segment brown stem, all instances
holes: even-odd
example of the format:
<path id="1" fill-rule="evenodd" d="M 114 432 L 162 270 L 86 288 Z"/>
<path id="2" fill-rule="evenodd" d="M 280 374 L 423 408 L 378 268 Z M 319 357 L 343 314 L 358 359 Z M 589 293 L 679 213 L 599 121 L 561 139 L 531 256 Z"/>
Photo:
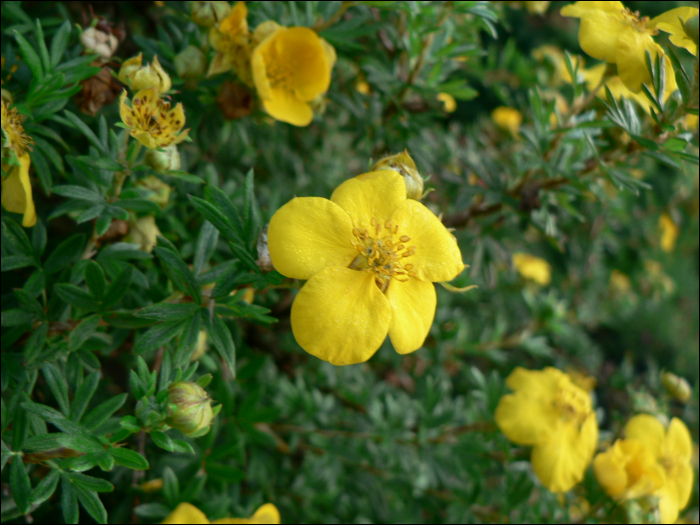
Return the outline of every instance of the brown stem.
<path id="1" fill-rule="evenodd" d="M 336 23 L 355 2 L 353 1 L 343 1 L 341 5 L 335 13 L 325 22 L 320 20 L 313 26 L 313 30 L 319 33 L 323 31 L 331 26 Z"/>

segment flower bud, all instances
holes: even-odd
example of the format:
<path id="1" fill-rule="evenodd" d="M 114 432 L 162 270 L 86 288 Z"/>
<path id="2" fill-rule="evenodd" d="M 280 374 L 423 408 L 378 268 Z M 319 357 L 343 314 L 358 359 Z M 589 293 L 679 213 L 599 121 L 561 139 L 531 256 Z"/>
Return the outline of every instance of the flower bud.
<path id="1" fill-rule="evenodd" d="M 161 94 L 168 92 L 172 86 L 171 79 L 159 63 L 157 56 L 155 55 L 152 63 L 142 67 L 142 52 L 138 55 L 129 59 L 123 63 L 118 75 L 119 80 L 123 83 L 131 87 L 131 89 L 137 92 L 149 88 L 155 88 Z"/>
<path id="2" fill-rule="evenodd" d="M 144 159 L 145 164 L 150 167 L 159 172 L 174 170 L 179 170 L 181 166 L 180 156 L 176 144 L 172 144 L 161 149 L 164 151 L 159 151 L 155 149 L 148 149 L 145 154 Z"/>
<path id="3" fill-rule="evenodd" d="M 161 208 L 165 208 L 169 201 L 169 196 L 171 192 L 171 187 L 157 177 L 152 175 L 139 180 L 136 184 L 153 192 L 147 199 L 158 204 Z M 151 151 L 154 151 L 149 149 L 146 155 Z"/>
<path id="4" fill-rule="evenodd" d="M 669 395 L 675 399 L 683 403 L 687 402 L 690 398 L 692 391 L 690 384 L 685 379 L 670 372 L 662 372 L 661 379 L 663 385 Z"/>
<path id="5" fill-rule="evenodd" d="M 396 171 L 401 174 L 406 185 L 408 199 L 420 200 L 423 195 L 424 187 L 424 183 L 423 179 L 417 170 L 415 163 L 406 149 L 402 152 L 391 156 L 386 157 L 380 160 L 372 167 L 372 171 L 385 170 L 389 169 Z"/>
<path id="6" fill-rule="evenodd" d="M 181 52 L 176 55 L 174 59 L 174 66 L 179 77 L 187 81 L 195 81 L 203 77 L 206 71 L 206 58 L 203 52 L 195 46 L 189 45 Z"/>
<path id="7" fill-rule="evenodd" d="M 190 16 L 193 22 L 200 26 L 211 27 L 215 25 L 228 16 L 232 9 L 231 5 L 225 1 L 191 1 L 191 11 Z"/>
<path id="8" fill-rule="evenodd" d="M 208 349 L 208 344 L 207 340 L 208 338 L 206 330 L 200 330 L 199 332 L 197 341 L 195 349 L 190 358 L 191 362 L 199 359 L 205 354 Z"/>
<path id="9" fill-rule="evenodd" d="M 511 107 L 499 106 L 492 112 L 491 116 L 494 123 L 501 129 L 509 132 L 515 137 L 519 132 L 523 119 L 522 113 L 516 109 Z"/>
<path id="10" fill-rule="evenodd" d="M 699 33 L 698 22 L 699 18 L 697 14 L 683 23 L 683 29 L 686 35 L 697 45 L 699 40 Z"/>
<path id="11" fill-rule="evenodd" d="M 204 435 L 210 426 L 214 415 L 211 405 L 211 401 L 204 389 L 195 383 L 189 382 L 179 382 L 169 386 L 169 403 L 175 405 L 175 409 L 166 420 L 167 424 L 187 435 Z"/>
<path id="12" fill-rule="evenodd" d="M 162 235 L 155 221 L 155 216 L 146 216 L 133 221 L 129 221 L 129 234 L 123 239 L 127 242 L 132 242 L 138 244 L 141 250 L 148 253 L 152 252 L 157 243 L 157 236 Z"/>
<path id="13" fill-rule="evenodd" d="M 118 45 L 118 40 L 113 34 L 104 32 L 92 27 L 88 27 L 81 35 L 80 40 L 87 54 L 91 54 L 95 53 L 99 55 L 102 62 L 105 63 L 110 59 L 116 50 Z"/>
<path id="14" fill-rule="evenodd" d="M 12 105 L 13 101 L 13 97 L 11 93 L 5 89 L 3 87 L 1 90 L 1 99 L 9 105 Z"/>

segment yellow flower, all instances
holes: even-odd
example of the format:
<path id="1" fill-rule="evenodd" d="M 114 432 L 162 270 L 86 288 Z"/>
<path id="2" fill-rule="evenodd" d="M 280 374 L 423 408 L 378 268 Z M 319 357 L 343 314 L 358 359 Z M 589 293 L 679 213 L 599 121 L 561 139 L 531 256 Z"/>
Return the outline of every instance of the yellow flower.
<path id="1" fill-rule="evenodd" d="M 663 469 L 656 461 L 649 450 L 642 442 L 632 439 L 617 440 L 610 449 L 597 455 L 593 463 L 594 471 L 596 478 L 603 488 L 611 497 L 622 500 L 634 499 L 651 494 L 663 485 L 665 474 Z"/>
<path id="2" fill-rule="evenodd" d="M 645 50 L 654 58 L 660 53 L 665 61 L 667 69 L 672 69 L 670 61 L 659 45 L 654 42 L 652 36 L 658 33 L 657 29 L 650 26 L 648 17 L 639 18 L 638 14 L 632 12 L 619 1 L 578 1 L 561 9 L 561 15 L 580 18 L 579 42 L 583 50 L 589 55 L 600 60 L 617 65 L 618 74 L 626 87 L 634 92 L 639 92 L 643 83 L 651 85 L 651 77 L 646 65 Z"/>
<path id="3" fill-rule="evenodd" d="M 512 255 L 513 264 L 520 275 L 525 278 L 533 281 L 541 285 L 546 286 L 550 284 L 551 280 L 551 266 L 543 259 L 529 254 L 517 252 Z"/>
<path id="4" fill-rule="evenodd" d="M 507 379 L 506 384 L 515 393 L 506 395 L 501 399 L 495 413 L 496 424 L 510 441 L 520 445 L 533 446 L 531 459 L 534 471 L 545 487 L 554 492 L 565 492 L 581 481 L 595 451 L 598 435 L 598 426 L 589 394 L 573 383 L 568 375 L 556 369 L 549 367 L 541 371 L 532 371 L 517 367 Z"/>
<path id="5" fill-rule="evenodd" d="M 4 139 L 2 145 L 3 148 L 10 148 L 18 159 L 25 153 L 32 150 L 33 140 L 26 134 L 22 125 L 23 116 L 19 114 L 16 108 L 10 109 L 7 101 L 4 98 L 1 103 L 1 126 Z"/>
<path id="6" fill-rule="evenodd" d="M 446 93 L 439 93 L 436 98 L 443 103 L 443 108 L 445 112 L 450 113 L 454 112 L 456 110 L 457 106 L 456 100 L 453 96 Z"/>
<path id="7" fill-rule="evenodd" d="M 367 96 L 371 94 L 371 88 L 369 84 L 369 83 L 364 80 L 358 80 L 355 85 L 355 89 L 360 93 Z"/>
<path id="8" fill-rule="evenodd" d="M 141 483 L 139 486 L 140 489 L 147 493 L 155 492 L 162 489 L 164 483 L 162 478 L 157 478 Z"/>
<path id="9" fill-rule="evenodd" d="M 629 276 L 620 271 L 616 269 L 613 269 L 610 276 L 609 285 L 610 288 L 613 293 L 620 296 L 624 296 L 629 294 L 632 288 L 632 284 Z"/>
<path id="10" fill-rule="evenodd" d="M 632 418 L 626 426 L 625 431 L 626 438 L 643 443 L 648 449 L 651 456 L 664 472 L 663 484 L 653 494 L 659 498 L 659 509 L 662 523 L 675 523 L 681 510 L 686 507 L 691 496 L 694 476 L 691 461 L 693 450 L 692 438 L 685 424 L 679 419 L 673 417 L 667 431 L 658 419 L 648 414 L 641 414 Z"/>
<path id="11" fill-rule="evenodd" d="M 29 176 L 29 169 L 31 162 L 29 152 L 33 143 L 32 139 L 26 134 L 22 125 L 22 117 L 15 108 L 10 109 L 7 101 L 3 99 L 1 103 L 1 124 L 3 139 L 2 147 L 11 150 L 14 154 L 16 160 L 9 162 L 2 162 L 2 169 L 8 175 L 2 179 L 2 191 L 1 202 L 5 209 L 10 212 L 23 214 L 22 226 L 31 227 L 35 225 L 37 219 Z"/>
<path id="12" fill-rule="evenodd" d="M 418 201 L 407 198 L 404 179 L 396 171 L 374 171 L 343 182 L 333 193 L 330 200 L 315 197 L 295 198 L 277 211 L 269 222 L 268 245 L 274 268 L 287 277 L 308 280 L 296 296 L 291 313 L 292 330 L 299 345 L 309 353 L 337 365 L 365 362 L 375 353 L 388 334 L 396 351 L 401 354 L 413 352 L 422 346 L 432 323 L 436 306 L 436 294 L 433 282 L 448 281 L 456 277 L 464 268 L 457 242 L 434 214 Z"/>
<path id="13" fill-rule="evenodd" d="M 659 217 L 658 227 L 661 233 L 660 243 L 662 250 L 668 253 L 672 252 L 675 248 L 678 238 L 680 234 L 679 229 L 669 214 L 665 213 Z"/>
<path id="14" fill-rule="evenodd" d="M 417 169 L 416 165 L 407 149 L 402 152 L 382 158 L 371 168 L 371 171 L 378 171 L 390 169 L 399 173 L 403 178 L 406 185 L 407 198 L 411 199 L 420 200 L 423 195 L 424 187 L 424 181 Z"/>
<path id="15" fill-rule="evenodd" d="M 648 25 L 652 28 L 657 28 L 662 31 L 670 33 L 669 39 L 675 46 L 685 48 L 696 57 L 698 45 L 690 39 L 686 34 L 679 18 L 685 22 L 694 16 L 697 16 L 699 12 L 698 8 L 688 7 L 680 7 L 666 12 L 652 19 Z"/>
<path id="16" fill-rule="evenodd" d="M 149 88 L 138 92 L 135 96 L 131 108 L 127 104 L 127 94 L 125 89 L 120 98 L 120 113 L 123 123 L 131 129 L 130 134 L 143 145 L 151 149 L 167 147 L 172 144 L 178 144 L 187 138 L 189 129 L 181 131 L 185 123 L 185 118 L 182 104 L 178 103 L 172 110 L 170 103 L 159 98 L 159 92 L 154 88 Z"/>
<path id="17" fill-rule="evenodd" d="M 202 512 L 190 503 L 181 503 L 160 523 L 167 524 L 267 524 L 279 524 L 281 521 L 279 511 L 273 504 L 269 503 L 262 505 L 254 514 L 251 518 L 223 518 L 216 520 L 210 522 Z"/>
<path id="18" fill-rule="evenodd" d="M 266 110 L 273 118 L 297 126 L 306 126 L 312 121 L 313 113 L 310 103 L 328 90 L 336 57 L 334 48 L 309 28 L 301 27 L 278 27 L 256 46 L 252 53 L 251 61 L 254 84 Z"/>
<path id="19" fill-rule="evenodd" d="M 250 40 L 250 34 L 247 21 L 248 12 L 245 2 L 239 1 L 227 16 L 216 26 L 211 28 L 209 35 L 210 44 L 217 52 L 207 72 L 207 77 L 233 69 L 242 81 L 249 85 L 251 84 L 250 61 L 250 51 L 248 47 Z"/>
<path id="20" fill-rule="evenodd" d="M 524 6 L 530 14 L 542 14 L 547 11 L 550 1 L 507 1 L 506 3 L 511 7 L 515 9 L 518 9 Z"/>
<path id="21" fill-rule="evenodd" d="M 159 63 L 157 56 L 155 56 L 152 63 L 142 67 L 142 52 L 137 55 L 127 60 L 123 63 L 118 75 L 118 79 L 124 84 L 128 85 L 133 91 L 141 91 L 151 88 L 155 88 L 159 94 L 167 93 L 172 86 L 171 79 Z"/>
<path id="22" fill-rule="evenodd" d="M 513 136 L 517 135 L 523 120 L 523 117 L 521 112 L 514 108 L 500 106 L 493 110 L 491 117 L 495 124 L 500 128 L 511 133 Z"/>

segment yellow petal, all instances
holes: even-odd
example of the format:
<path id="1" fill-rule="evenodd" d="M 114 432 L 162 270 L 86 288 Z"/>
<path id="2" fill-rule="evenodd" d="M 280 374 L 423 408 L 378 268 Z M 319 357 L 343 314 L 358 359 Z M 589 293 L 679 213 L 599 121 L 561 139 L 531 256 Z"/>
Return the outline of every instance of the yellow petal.
<path id="1" fill-rule="evenodd" d="M 649 28 L 657 28 L 662 31 L 670 33 L 670 41 L 676 46 L 686 48 L 693 56 L 697 55 L 697 45 L 686 35 L 680 22 L 679 18 L 685 22 L 692 17 L 698 15 L 699 11 L 697 8 L 687 7 L 679 7 L 666 12 L 652 19 L 649 23 Z"/>
<path id="2" fill-rule="evenodd" d="M 215 55 L 210 64 L 207 73 L 207 78 L 224 72 L 229 71 L 233 68 L 233 56 L 225 53 L 220 52 Z"/>
<path id="3" fill-rule="evenodd" d="M 136 127 L 136 119 L 133 110 L 128 106 L 126 102 L 127 98 L 127 92 L 125 88 L 121 95 L 119 100 L 120 116 L 124 124 L 131 128 Z"/>
<path id="4" fill-rule="evenodd" d="M 563 7 L 560 12 L 562 16 L 575 17 L 581 17 L 586 16 L 595 11 L 601 11 L 613 14 L 620 14 L 625 8 L 621 1 L 578 1 L 573 4 L 570 4 Z"/>
<path id="5" fill-rule="evenodd" d="M 253 33 L 251 41 L 252 46 L 255 47 L 258 45 L 271 35 L 283 27 L 276 22 L 271 20 L 269 20 L 261 23 L 256 27 Z"/>
<path id="6" fill-rule="evenodd" d="M 579 43 L 584 52 L 593 57 L 611 63 L 618 63 L 618 39 L 624 35 L 630 35 L 638 32 L 625 23 L 623 19 L 612 13 L 601 11 L 596 11 L 588 14 L 581 21 L 581 25 L 579 31 Z"/>
<path id="7" fill-rule="evenodd" d="M 347 268 L 358 254 L 351 243 L 352 235 L 352 223 L 344 210 L 329 200 L 315 197 L 294 198 L 277 211 L 272 218 L 268 230 L 268 246 L 274 267 L 285 276 L 298 279 L 308 279 L 328 265 L 335 265 Z"/>
<path id="8" fill-rule="evenodd" d="M 165 524 L 209 524 L 210 522 L 202 512 L 194 506 L 188 503 L 180 503 L 165 519 L 162 523 Z"/>
<path id="9" fill-rule="evenodd" d="M 182 129 L 185 123 L 185 118 L 184 111 L 182 103 L 178 103 L 176 106 L 167 113 L 167 122 L 164 123 L 163 129 L 166 134 L 176 132 Z"/>
<path id="10" fill-rule="evenodd" d="M 267 76 L 267 70 L 263 54 L 256 48 L 251 55 L 251 69 L 253 77 L 253 82 L 260 99 L 265 100 L 271 98 L 271 89 L 270 82 Z"/>
<path id="11" fill-rule="evenodd" d="M 247 8 L 244 1 L 238 1 L 229 14 L 218 26 L 219 31 L 224 35 L 234 44 L 244 44 L 248 34 L 247 14 L 248 14 Z"/>
<path id="12" fill-rule="evenodd" d="M 326 56 L 330 69 L 332 69 L 335 64 L 337 60 L 337 55 L 334 47 L 325 40 L 326 39 L 321 38 L 320 41 L 323 47 L 324 52 Z"/>
<path id="13" fill-rule="evenodd" d="M 692 438 L 686 425 L 679 418 L 673 418 L 669 426 L 666 441 L 666 453 L 675 457 L 685 462 L 690 463 L 693 452 L 693 445 Z"/>
<path id="14" fill-rule="evenodd" d="M 459 247 L 456 240 L 435 215 L 421 203 L 413 199 L 405 201 L 399 205 L 391 218 L 394 225 L 398 225 L 399 231 L 398 235 L 407 235 L 411 240 L 405 243 L 407 247 L 415 246 L 415 254 L 405 259 L 406 263 L 413 264 L 413 269 L 418 279 L 426 281 L 437 282 L 450 281 L 459 275 L 465 267 L 463 263 Z"/>
<path id="15" fill-rule="evenodd" d="M 389 329 L 389 336 L 396 351 L 400 354 L 406 354 L 414 351 L 421 347 L 427 336 L 434 318 L 436 306 L 436 296 L 435 287 L 432 283 L 410 278 L 408 281 L 402 282 L 392 279 L 387 289 L 386 296 L 392 308 L 392 317 Z"/>
<path id="16" fill-rule="evenodd" d="M 258 509 L 256 511 L 252 517 L 250 521 L 254 523 L 265 524 L 280 524 L 281 520 L 280 514 L 277 508 L 272 503 L 268 503 L 263 505 Z"/>
<path id="17" fill-rule="evenodd" d="M 285 90 L 274 88 L 269 89 L 269 98 L 262 98 L 262 92 L 259 90 L 265 109 L 269 115 L 276 119 L 299 127 L 303 127 L 309 125 L 313 118 L 313 112 L 309 104 L 299 99 L 291 92 Z M 254 76 L 256 70 L 254 65 L 253 68 Z"/>
<path id="18" fill-rule="evenodd" d="M 629 439 L 634 439 L 643 443 L 647 446 L 654 457 L 658 458 L 662 457 L 664 450 L 665 435 L 666 433 L 663 425 L 656 417 L 646 414 L 640 414 L 635 416 L 629 421 L 625 427 L 625 436 Z"/>
<path id="19" fill-rule="evenodd" d="M 595 413 L 591 413 L 585 420 L 580 431 L 574 423 L 561 421 L 557 428 L 548 440 L 534 446 L 531 459 L 533 470 L 546 488 L 555 493 L 568 491 L 583 479 L 586 470 L 592 459 L 597 442 L 598 430 Z"/>
<path id="20" fill-rule="evenodd" d="M 406 200 L 406 187 L 400 174 L 392 170 L 381 170 L 363 174 L 348 180 L 344 182 L 336 188 L 331 196 L 331 200 L 347 212 L 351 219 L 354 226 L 361 231 L 368 230 L 370 234 L 374 233 L 371 222 L 374 217 L 382 224 L 389 220 L 399 205 Z"/>
<path id="21" fill-rule="evenodd" d="M 645 51 L 650 53 L 652 60 L 656 57 L 658 53 L 664 53 L 659 45 L 655 43 L 650 35 L 640 33 L 636 31 L 624 31 L 618 38 L 617 54 L 615 60 L 620 78 L 627 87 L 634 92 L 639 92 L 643 83 L 651 87 L 652 81 L 651 76 L 646 64 Z"/>
<path id="22" fill-rule="evenodd" d="M 22 226 L 27 227 L 31 227 L 35 225 L 37 217 L 33 200 L 31 185 L 29 178 L 29 168 L 31 161 L 29 153 L 27 152 L 17 158 L 21 166 L 13 166 L 10 175 L 6 178 L 2 180 L 2 194 L 1 201 L 6 210 L 15 213 L 19 213 L 23 214 Z"/>
<path id="23" fill-rule="evenodd" d="M 300 290 L 292 306 L 291 319 L 293 333 L 300 346 L 307 352 L 335 365 L 344 365 L 365 362 L 376 352 L 386 337 L 391 319 L 391 307 L 387 299 L 377 286 L 373 272 L 356 271 L 336 266 L 329 266 L 314 275 Z"/>
<path id="24" fill-rule="evenodd" d="M 317 96 L 327 91 L 330 84 L 332 65 L 329 61 L 328 51 L 314 30 L 304 27 L 292 27 L 277 34 L 276 46 L 279 50 L 279 59 L 291 60 L 294 72 L 293 91 L 299 99 L 308 102 L 314 100 Z"/>
<path id="25" fill-rule="evenodd" d="M 130 134 L 139 142 L 148 148 L 153 149 L 157 148 L 158 145 L 154 137 L 150 133 L 135 129 L 132 129 Z"/>
<path id="26" fill-rule="evenodd" d="M 596 456 L 593 463 L 594 474 L 598 482 L 609 495 L 616 498 L 622 496 L 627 488 L 628 482 L 628 478 L 624 463 L 625 462 L 617 443 L 607 451 Z"/>

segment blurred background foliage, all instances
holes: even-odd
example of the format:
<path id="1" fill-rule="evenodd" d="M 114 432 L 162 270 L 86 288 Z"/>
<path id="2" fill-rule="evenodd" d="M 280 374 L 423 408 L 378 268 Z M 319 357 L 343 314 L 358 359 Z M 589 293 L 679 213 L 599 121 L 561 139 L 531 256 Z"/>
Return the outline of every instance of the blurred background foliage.
<path id="1" fill-rule="evenodd" d="M 615 440 L 630 415 L 641 412 L 682 419 L 698 441 L 698 120 L 672 118 L 681 96 L 670 99 L 658 123 L 629 101 L 615 121 L 615 103 L 590 96 L 582 84 L 563 83 L 556 63 L 535 51 L 545 45 L 580 56 L 577 19 L 561 17 L 557 1 L 540 14 L 507 2 L 247 2 L 249 27 L 268 21 L 316 28 L 338 53 L 331 85 L 310 126 L 301 128 L 272 120 L 232 73 L 205 77 L 202 65 L 176 58 L 190 46 L 203 51 L 190 56 L 212 61 L 207 29 L 192 22 L 190 2 L 2 2 L 2 81 L 34 142 L 31 177 L 38 222 L 22 229 L 20 216 L 3 211 L 2 348 L 2 522 L 57 521 L 158 522 L 182 501 L 192 502 L 210 518 L 249 516 L 265 501 L 276 504 L 284 522 L 446 522 L 630 522 L 651 518 L 637 507 L 616 505 L 598 486 L 590 469 L 581 485 L 560 496 L 545 490 L 531 471 L 528 449 L 510 444 L 494 425 L 493 413 L 506 388 L 503 380 L 517 366 L 533 369 L 554 366 L 595 385 L 592 393 L 601 429 L 601 448 Z M 274 212 L 294 195 L 328 197 L 340 182 L 368 170 L 380 157 L 408 149 L 431 191 L 423 202 L 454 230 L 468 268 L 452 285 L 479 287 L 462 295 L 439 288 L 436 318 L 422 350 L 402 357 L 386 342 L 368 363 L 337 368 L 303 352 L 290 331 L 289 310 L 298 284 L 255 266 L 257 236 Z M 182 102 L 191 140 L 179 145 L 180 167 L 153 168 L 134 144 L 123 152 L 118 103 L 120 63 L 141 52 L 146 64 L 156 55 L 173 82 L 172 103 Z M 203 385 L 220 410 L 207 434 L 197 438 L 161 426 L 168 416 L 168 385 L 187 379 Z M 103 59 L 86 52 L 79 36 L 90 24 L 115 37 L 117 51 Z M 685 377 L 692 387 L 691 398 L 679 402 L 660 383 L 662 369 Z M 650 17 L 693 2 L 625 2 L 628 7 Z M 698 521 L 697 444 L 693 496 L 682 518 L 689 523 Z M 200 326 L 209 333 L 208 349 L 190 364 Z M 237 232 L 237 245 L 212 218 L 218 209 Z M 677 47 L 676 54 L 692 81 L 695 57 Z M 212 320 L 198 313 L 213 293 L 219 300 Z M 168 186 L 169 195 L 157 202 L 154 191 L 152 176 Z M 492 112 L 502 105 L 520 112 L 503 121 Z M 178 312 L 145 306 L 179 304 Z M 668 37 L 661 32 L 656 40 L 668 49 Z M 162 237 L 155 248 L 154 226 Z"/>

